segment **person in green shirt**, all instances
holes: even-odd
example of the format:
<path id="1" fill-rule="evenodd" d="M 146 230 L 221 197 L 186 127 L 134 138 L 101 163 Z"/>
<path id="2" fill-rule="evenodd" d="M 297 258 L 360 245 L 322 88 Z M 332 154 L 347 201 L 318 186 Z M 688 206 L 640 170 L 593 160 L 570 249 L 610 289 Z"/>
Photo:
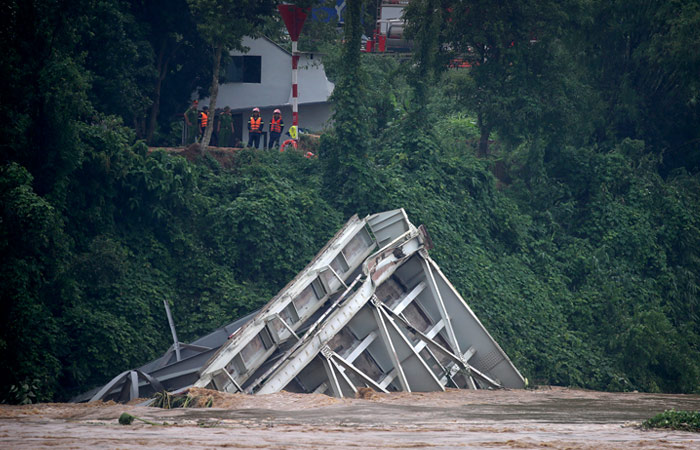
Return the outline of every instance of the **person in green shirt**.
<path id="1" fill-rule="evenodd" d="M 231 112 L 229 107 L 227 105 L 220 117 L 217 128 L 219 140 L 219 147 L 231 147 L 233 138 L 234 128 Z"/>
<path id="2" fill-rule="evenodd" d="M 185 145 L 189 145 L 195 142 L 197 138 L 199 130 L 198 127 L 198 100 L 194 100 L 191 105 L 184 114 L 185 122 L 184 126 L 185 128 Z"/>

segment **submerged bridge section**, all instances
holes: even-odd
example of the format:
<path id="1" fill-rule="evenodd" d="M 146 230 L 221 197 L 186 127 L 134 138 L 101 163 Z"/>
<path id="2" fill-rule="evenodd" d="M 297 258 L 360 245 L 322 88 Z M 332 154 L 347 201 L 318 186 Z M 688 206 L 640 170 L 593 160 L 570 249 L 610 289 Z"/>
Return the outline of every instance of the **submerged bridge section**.
<path id="1" fill-rule="evenodd" d="M 432 244 L 424 227 L 411 225 L 404 210 L 398 209 L 368 216 L 362 219 L 354 215 L 299 274 L 260 310 L 189 344 L 178 343 L 173 326 L 174 346 L 160 358 L 134 370 L 123 372 L 104 386 L 78 396 L 73 401 L 106 400 L 128 401 L 163 390 L 176 391 L 193 385 L 233 393 L 265 394 L 283 390 L 302 393 L 322 393 L 338 397 L 354 396 L 359 387 L 368 387 L 380 392 L 401 391 L 439 391 L 448 388 L 468 389 L 523 388 L 526 383 L 521 375 L 428 254 Z"/>
<path id="2" fill-rule="evenodd" d="M 430 239 L 424 228 L 411 225 L 403 208 L 369 216 L 363 219 L 354 216 L 336 235 L 306 268 L 248 322 L 239 329 L 202 368 L 195 386 L 230 392 L 269 393 L 280 391 L 324 393 L 338 397 L 353 396 L 358 387 L 369 387 L 378 391 L 438 391 L 448 387 L 464 389 L 493 388 L 521 388 L 525 386 L 524 379 L 428 254 Z"/>

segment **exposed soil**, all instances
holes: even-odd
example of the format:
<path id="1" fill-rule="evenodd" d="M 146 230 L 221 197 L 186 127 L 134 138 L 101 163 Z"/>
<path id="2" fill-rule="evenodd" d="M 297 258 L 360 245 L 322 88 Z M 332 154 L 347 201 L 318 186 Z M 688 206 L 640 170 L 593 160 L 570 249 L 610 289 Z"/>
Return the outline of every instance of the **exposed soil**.
<path id="1" fill-rule="evenodd" d="M 362 392 L 358 399 L 337 399 L 321 395 L 281 393 L 255 396 L 192 389 L 192 395 L 205 400 L 211 398 L 212 408 L 162 409 L 135 405 L 121 405 L 113 402 L 84 404 L 45 404 L 21 406 L 0 406 L 0 448 L 224 448 L 489 448 L 627 449 L 632 448 L 665 449 L 700 448 L 700 434 L 674 431 L 645 431 L 638 428 L 640 422 L 666 409 L 700 410 L 700 396 L 629 393 L 607 393 L 559 388 L 535 390 L 469 391 L 450 390 L 436 393 L 391 393 Z M 118 417 L 124 412 L 162 425 L 151 425 L 137 420 L 127 426 L 118 425 Z"/>
<path id="2" fill-rule="evenodd" d="M 207 154 L 218 161 L 224 168 L 233 168 L 235 165 L 235 154 L 246 149 L 243 147 L 218 147 L 208 146 L 206 152 Z M 149 147 L 149 152 L 160 150 L 170 153 L 181 155 L 191 162 L 195 161 L 204 155 L 199 143 L 194 143 L 186 147 Z M 294 150 L 306 155 L 308 151 L 317 156 L 319 150 L 320 136 L 312 134 L 306 134 L 301 136 L 298 150 Z"/>

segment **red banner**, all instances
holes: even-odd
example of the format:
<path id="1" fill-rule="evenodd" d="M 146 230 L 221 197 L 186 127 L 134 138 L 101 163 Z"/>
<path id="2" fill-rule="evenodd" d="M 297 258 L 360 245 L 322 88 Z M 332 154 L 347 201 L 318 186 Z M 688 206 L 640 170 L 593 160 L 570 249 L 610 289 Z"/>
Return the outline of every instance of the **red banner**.
<path id="1" fill-rule="evenodd" d="M 311 8 L 302 8 L 295 5 L 280 4 L 278 7 L 286 26 L 292 41 L 298 41 L 299 36 L 305 20 Z"/>

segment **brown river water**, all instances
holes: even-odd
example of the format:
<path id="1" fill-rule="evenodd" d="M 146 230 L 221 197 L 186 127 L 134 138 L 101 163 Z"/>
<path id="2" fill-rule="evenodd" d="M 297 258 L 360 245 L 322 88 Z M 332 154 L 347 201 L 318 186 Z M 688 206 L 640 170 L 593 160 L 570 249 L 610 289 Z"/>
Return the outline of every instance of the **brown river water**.
<path id="1" fill-rule="evenodd" d="M 648 431 L 639 429 L 639 422 L 667 409 L 700 410 L 700 396 L 632 393 L 610 393 L 549 387 L 532 390 L 470 391 L 460 390 L 432 393 L 413 393 L 371 394 L 362 399 L 336 399 L 322 395 L 281 393 L 259 396 L 200 391 L 201 395 L 213 398 L 213 408 L 165 409 L 110 403 L 82 404 L 45 404 L 21 406 L 0 406 L 0 448 L 17 449 L 70 448 L 82 449 L 93 448 L 121 449 L 144 448 L 163 449 L 186 448 L 368 448 L 601 449 L 669 449 L 700 448 L 700 434 L 665 430 Z M 123 411 L 157 424 L 153 425 L 137 421 L 127 427 L 118 424 L 118 418 Z"/>

